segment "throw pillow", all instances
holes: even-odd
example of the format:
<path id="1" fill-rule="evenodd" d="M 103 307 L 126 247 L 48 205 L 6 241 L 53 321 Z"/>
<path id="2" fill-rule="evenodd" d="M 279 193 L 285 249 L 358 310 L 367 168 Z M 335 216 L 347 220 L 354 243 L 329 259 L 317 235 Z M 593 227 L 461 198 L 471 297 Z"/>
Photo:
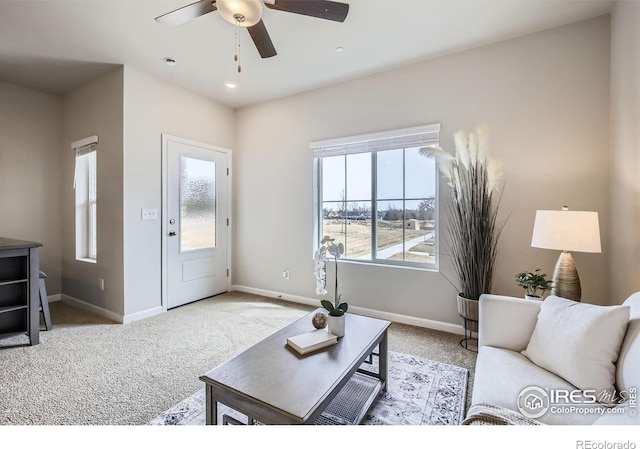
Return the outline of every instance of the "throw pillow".
<path id="1" fill-rule="evenodd" d="M 581 390 L 595 390 L 600 402 L 609 403 L 607 392 L 612 397 L 615 390 L 615 377 L 616 363 L 629 319 L 631 309 L 627 306 L 600 306 L 582 303 L 555 296 L 549 296 L 542 304 L 538 319 L 528 346 L 522 353 L 537 365 L 561 377 Z"/>

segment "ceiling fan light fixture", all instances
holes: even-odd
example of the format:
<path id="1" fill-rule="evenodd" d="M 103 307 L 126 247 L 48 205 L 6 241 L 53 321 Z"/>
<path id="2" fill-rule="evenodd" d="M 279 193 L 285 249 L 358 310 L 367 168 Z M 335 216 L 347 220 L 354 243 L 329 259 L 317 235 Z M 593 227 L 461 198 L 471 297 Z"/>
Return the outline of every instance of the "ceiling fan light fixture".
<path id="1" fill-rule="evenodd" d="M 241 72 L 240 58 L 240 27 L 246 28 L 258 52 L 262 58 L 270 58 L 278 55 L 262 18 L 264 8 L 337 22 L 344 22 L 349 12 L 350 7 L 348 3 L 332 0 L 200 0 L 154 18 L 157 22 L 172 26 L 176 26 L 190 21 L 198 17 L 217 11 L 224 20 L 236 26 L 235 31 L 236 39 L 236 53 L 234 59 L 238 64 L 238 72 Z"/>
<path id="2" fill-rule="evenodd" d="M 216 0 L 216 6 L 221 16 L 228 22 L 232 24 L 244 27 L 250 27 L 256 24 L 261 20 L 263 8 L 263 0 Z"/>

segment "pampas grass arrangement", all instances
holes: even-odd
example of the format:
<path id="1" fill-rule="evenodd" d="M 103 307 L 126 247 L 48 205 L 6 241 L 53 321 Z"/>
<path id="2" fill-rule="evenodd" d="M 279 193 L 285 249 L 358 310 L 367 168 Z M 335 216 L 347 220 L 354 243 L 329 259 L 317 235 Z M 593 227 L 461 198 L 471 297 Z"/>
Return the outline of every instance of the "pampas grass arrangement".
<path id="1" fill-rule="evenodd" d="M 469 299 L 478 300 L 481 294 L 490 292 L 497 253 L 497 244 L 505 223 L 497 221 L 497 213 L 501 198 L 500 187 L 503 183 L 500 163 L 488 157 L 488 134 L 485 127 L 477 127 L 473 132 L 459 131 L 454 134 L 455 157 L 439 147 L 427 147 L 420 150 L 421 155 L 438 159 L 440 172 L 448 179 L 452 194 L 452 202 L 448 208 L 448 252 L 453 264 L 458 282 L 457 288 L 460 296 Z"/>

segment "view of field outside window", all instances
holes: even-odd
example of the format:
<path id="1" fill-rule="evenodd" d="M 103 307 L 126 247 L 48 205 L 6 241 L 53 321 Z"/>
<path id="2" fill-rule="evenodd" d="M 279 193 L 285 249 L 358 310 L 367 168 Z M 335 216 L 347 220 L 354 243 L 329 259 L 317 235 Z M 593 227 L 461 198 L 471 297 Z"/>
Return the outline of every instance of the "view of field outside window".
<path id="1" fill-rule="evenodd" d="M 187 251 L 216 247 L 216 162 L 209 161 L 186 157 L 181 157 L 180 196 L 181 251 Z"/>
<path id="2" fill-rule="evenodd" d="M 322 225 L 321 234 L 331 236 L 346 246 L 344 258 L 359 260 L 383 260 L 435 265 L 436 216 L 436 169 L 434 160 L 420 155 L 418 147 L 383 151 L 326 157 L 322 158 Z M 375 173 L 376 179 L 375 191 L 372 184 L 372 177 Z M 374 219 L 376 232 L 374 236 Z"/>

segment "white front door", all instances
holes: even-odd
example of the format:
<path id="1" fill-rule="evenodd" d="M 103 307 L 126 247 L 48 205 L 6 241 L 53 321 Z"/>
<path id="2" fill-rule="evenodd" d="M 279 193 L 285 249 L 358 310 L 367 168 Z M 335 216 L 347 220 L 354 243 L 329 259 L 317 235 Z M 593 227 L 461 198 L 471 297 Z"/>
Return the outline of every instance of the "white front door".
<path id="1" fill-rule="evenodd" d="M 228 291 L 229 244 L 228 240 L 229 208 L 229 179 L 228 172 L 230 152 L 224 149 L 163 135 L 163 181 L 165 193 L 165 206 L 163 210 L 163 224 L 165 260 L 165 304 L 168 309 Z"/>

